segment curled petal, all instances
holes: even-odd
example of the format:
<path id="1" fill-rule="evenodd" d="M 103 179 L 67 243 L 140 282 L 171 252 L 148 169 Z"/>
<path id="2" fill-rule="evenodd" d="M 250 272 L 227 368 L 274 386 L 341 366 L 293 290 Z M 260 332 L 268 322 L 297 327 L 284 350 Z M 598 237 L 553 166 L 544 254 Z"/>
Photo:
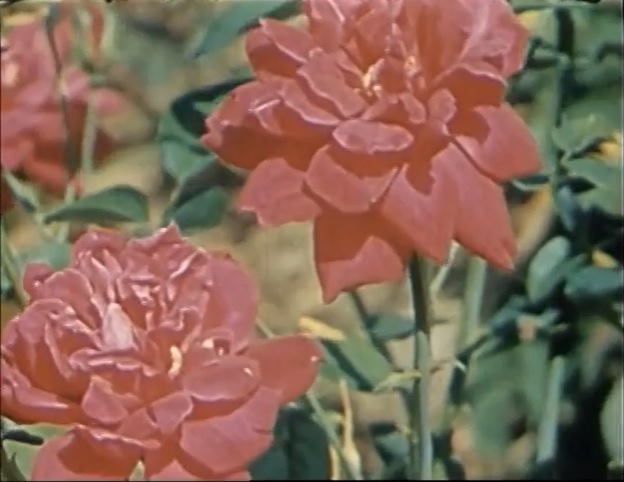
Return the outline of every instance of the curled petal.
<path id="1" fill-rule="evenodd" d="M 394 159 L 407 151 L 413 143 L 413 137 L 407 130 L 399 126 L 389 125 L 383 123 L 358 120 L 353 119 L 342 123 L 335 129 L 332 135 L 337 146 L 349 153 L 373 157 L 380 162 L 389 159 Z"/>
<path id="2" fill-rule="evenodd" d="M 222 356 L 204 365 L 191 370 L 183 376 L 181 382 L 185 391 L 198 401 L 204 403 L 227 402 L 243 400 L 251 394 L 260 385 L 260 373 L 259 368 L 255 361 L 241 356 Z"/>
<path id="3" fill-rule="evenodd" d="M 1 391 L 2 413 L 18 423 L 28 424 L 33 423 L 48 423 L 64 425 L 76 422 L 81 420 L 81 415 L 77 405 L 55 394 L 33 387 L 28 379 L 14 368 L 9 366 L 2 359 L 1 364 Z"/>
<path id="4" fill-rule="evenodd" d="M 128 414 L 128 412 L 119 397 L 111 390 L 111 386 L 102 379 L 98 377 L 93 377 L 81 403 L 81 408 L 84 414 L 91 419 L 102 426 L 114 426 L 120 424 Z"/>
<path id="5" fill-rule="evenodd" d="M 180 442 L 181 460 L 184 465 L 191 464 L 202 466 L 211 473 L 224 474 L 244 471 L 250 462 L 267 449 L 271 442 L 273 428 L 279 406 L 279 393 L 267 388 L 261 387 L 253 394 L 249 400 L 234 411 L 226 415 L 186 422 L 182 427 Z M 206 450 L 206 441 L 210 441 L 210 449 Z"/>
<path id="6" fill-rule="evenodd" d="M 186 457 L 185 464 L 181 463 L 179 451 L 175 446 L 168 445 L 160 447 L 156 450 L 147 451 L 143 459 L 144 473 L 147 481 L 246 481 L 251 480 L 250 474 L 245 471 L 240 471 L 224 474 L 215 473 L 203 465 L 194 463 Z"/>
<path id="7" fill-rule="evenodd" d="M 245 355 L 257 361 L 259 365 L 262 385 L 277 391 L 281 392 L 281 404 L 285 404 L 304 394 L 310 388 L 316 377 L 318 363 L 321 358 L 321 353 L 315 342 L 302 336 L 290 336 L 258 341 L 251 344 L 245 352 Z"/>
<path id="8" fill-rule="evenodd" d="M 289 127 L 289 134 L 299 139 L 305 140 L 318 138 L 324 134 L 331 132 L 339 123 L 339 118 L 328 111 L 312 103 L 300 86 L 293 81 L 286 84 L 282 90 L 282 94 L 284 109 L 284 121 Z"/>
<path id="9" fill-rule="evenodd" d="M 345 22 L 359 5 L 362 0 L 304 0 L 303 5 L 303 10 L 309 21 L 310 27 L 310 31 L 316 43 L 320 45 L 327 51 L 332 51 L 338 47 L 343 38 L 344 32 Z"/>
<path id="10" fill-rule="evenodd" d="M 88 230 L 83 234 L 73 243 L 71 253 L 71 263 L 74 264 L 83 256 L 91 257 L 95 256 L 101 259 L 102 255 L 107 253 L 117 260 L 127 241 L 127 237 L 120 231 L 97 228 Z"/>
<path id="11" fill-rule="evenodd" d="M 29 297 L 33 298 L 36 294 L 36 290 L 54 271 L 47 265 L 43 263 L 30 263 L 26 265 L 23 275 L 23 279 L 22 282 L 24 290 L 28 295 Z"/>
<path id="12" fill-rule="evenodd" d="M 510 223 L 505 200 L 501 188 L 490 179 L 480 173 L 467 158 L 441 163 L 440 167 L 454 182 L 458 196 L 458 208 L 455 235 L 456 240 L 467 249 L 482 257 L 496 267 L 507 270 L 512 268 L 516 254 L 515 240 Z"/>
<path id="13" fill-rule="evenodd" d="M 264 19 L 260 21 L 260 26 L 247 34 L 245 38 L 245 48 L 254 73 L 260 78 L 267 74 L 280 76 L 291 77 L 300 66 L 306 61 L 313 46 L 310 36 L 303 31 L 272 19 Z"/>
<path id="14" fill-rule="evenodd" d="M 253 110 L 250 117 L 246 117 L 249 112 L 250 106 L 241 106 L 235 95 L 236 88 L 205 121 L 206 132 L 201 138 L 201 142 L 228 163 L 241 168 L 251 170 L 270 155 L 273 139 L 271 135 L 264 130 L 260 130 L 258 125 L 252 126 L 245 124 L 245 120 L 253 118 Z M 263 89 L 262 85 L 257 82 L 250 82 L 251 86 L 246 88 L 253 88 Z"/>
<path id="15" fill-rule="evenodd" d="M 388 223 L 395 226 L 410 243 L 414 250 L 438 262 L 443 262 L 446 258 L 454 230 L 457 207 L 457 198 L 454 185 L 445 173 L 437 168 L 440 163 L 445 162 L 452 164 L 462 155 L 455 149 L 450 147 L 436 154 L 432 160 L 416 160 L 415 164 L 404 170 L 399 174 L 389 189 L 380 206 L 380 213 L 385 216 Z"/>
<path id="16" fill-rule="evenodd" d="M 382 196 L 396 173 L 396 169 L 389 166 L 386 172 L 379 176 L 366 178 L 360 177 L 343 167 L 335 160 L 328 148 L 324 147 L 317 152 L 313 158 L 305 178 L 307 184 L 313 192 L 337 210 L 346 213 L 364 212 Z"/>
<path id="17" fill-rule="evenodd" d="M 233 336 L 233 344 L 232 351 L 236 352 L 243 348 L 247 345 L 249 337 L 253 329 L 258 303 L 258 293 L 250 277 L 236 263 L 226 256 L 213 255 L 212 266 L 214 284 L 205 317 L 207 329 L 216 327 L 230 330 Z"/>
<path id="18" fill-rule="evenodd" d="M 315 52 L 307 63 L 298 70 L 297 75 L 303 82 L 307 88 L 319 101 L 333 112 L 343 118 L 349 118 L 357 115 L 366 108 L 367 104 L 347 83 L 344 76 L 333 57 L 323 52 Z"/>
<path id="19" fill-rule="evenodd" d="M 501 107 L 479 107 L 476 112 L 485 122 L 484 130 L 476 138 L 465 136 L 458 136 L 457 141 L 468 155 L 470 160 L 486 175 L 497 182 L 503 182 L 539 171 L 541 167 L 541 163 L 536 143 L 532 136 L 521 119 L 509 105 L 505 104 Z"/>
<path id="20" fill-rule="evenodd" d="M 263 226 L 280 225 L 289 222 L 300 222 L 309 220 L 317 216 L 320 210 L 316 202 L 303 192 L 304 174 L 291 166 L 282 158 L 274 158 L 261 163 L 259 167 L 251 173 L 240 194 L 237 203 L 238 208 L 244 211 L 253 211 L 257 216 L 258 222 Z"/>
<path id="21" fill-rule="evenodd" d="M 459 65 L 443 79 L 440 82 L 442 86 L 453 94 L 461 109 L 469 109 L 476 106 L 483 105 L 499 105 L 503 98 L 506 86 L 504 79 L 497 70 L 489 64 L 483 61 L 472 61 L 474 62 Z"/>
<path id="22" fill-rule="evenodd" d="M 38 481 L 53 481 L 64 480 L 68 481 L 107 480 L 127 480 L 139 460 L 143 448 L 139 443 L 127 438 L 120 437 L 98 429 L 90 429 L 83 426 L 76 426 L 63 435 L 50 439 L 37 451 L 32 468 L 32 479 Z"/>
<path id="23" fill-rule="evenodd" d="M 79 319 L 92 328 L 97 328 L 100 323 L 100 314 L 96 306 L 94 305 L 95 295 L 91 286 L 88 280 L 82 273 L 75 269 L 70 268 L 53 273 L 43 282 L 33 288 L 31 295 L 33 301 L 49 298 L 64 301 L 67 305 L 67 309 L 71 308 L 75 312 Z"/>
<path id="24" fill-rule="evenodd" d="M 150 417 L 154 422 L 161 434 L 170 435 L 176 430 L 191 413 L 193 409 L 193 403 L 190 397 L 187 393 L 175 392 L 159 399 L 152 403 L 149 409 Z"/>
<path id="25" fill-rule="evenodd" d="M 328 211 L 314 221 L 314 259 L 321 286 L 324 304 L 332 302 L 340 292 L 368 284 L 400 280 L 404 274 L 404 262 L 408 254 L 406 247 L 397 237 L 396 233 L 387 228 L 383 220 L 372 213 L 357 215 L 342 215 Z"/>

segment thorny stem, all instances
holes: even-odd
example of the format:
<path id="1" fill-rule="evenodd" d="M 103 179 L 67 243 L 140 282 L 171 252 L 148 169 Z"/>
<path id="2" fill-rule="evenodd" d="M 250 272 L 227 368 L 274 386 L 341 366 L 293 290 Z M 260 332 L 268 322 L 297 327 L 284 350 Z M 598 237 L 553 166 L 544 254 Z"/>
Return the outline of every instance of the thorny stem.
<path id="1" fill-rule="evenodd" d="M 429 353 L 429 334 L 430 316 L 428 270 L 424 261 L 415 254 L 409 263 L 408 268 L 415 319 L 414 354 L 414 369 L 423 375 L 414 379 L 410 398 L 410 429 L 409 434 L 410 450 L 408 480 L 432 480 L 433 452 L 433 442 L 428 417 L 428 379 L 430 358 Z"/>
<path id="2" fill-rule="evenodd" d="M 319 421 L 328 438 L 329 442 L 336 452 L 341 464 L 343 472 L 346 476 L 347 480 L 360 480 L 354 472 L 350 464 L 330 419 L 327 415 L 318 398 L 310 389 L 305 395 L 306 400 L 318 418 Z M 261 320 L 257 320 L 256 324 L 259 330 L 265 338 L 270 338 L 275 337 L 273 333 Z"/>

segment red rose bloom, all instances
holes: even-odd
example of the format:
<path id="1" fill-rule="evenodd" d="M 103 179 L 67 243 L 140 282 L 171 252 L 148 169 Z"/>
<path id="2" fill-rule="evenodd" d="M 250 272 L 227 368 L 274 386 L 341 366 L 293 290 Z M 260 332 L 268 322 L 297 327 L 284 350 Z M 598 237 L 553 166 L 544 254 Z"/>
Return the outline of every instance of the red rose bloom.
<path id="1" fill-rule="evenodd" d="M 4 329 L 1 352 L 1 397 L 3 414 L 20 423 L 72 424 L 67 433 L 49 440 L 37 452 L 31 477 L 35 480 L 126 480 L 138 461 L 142 461 L 147 480 L 248 480 L 247 464 L 268 448 L 278 407 L 305 393 L 315 378 L 319 352 L 313 341 L 298 335 L 255 342 L 252 338 L 258 296 L 248 276 L 226 255 L 207 253 L 184 241 L 175 227 L 168 227 L 147 238 L 128 240 L 113 231 L 89 231 L 74 244 L 70 268 L 52 274 L 46 265 L 32 264 L 26 268 L 23 285 L 31 300 L 24 312 L 9 322 Z"/>
<path id="2" fill-rule="evenodd" d="M 52 55 L 41 22 L 37 20 L 29 23 L 12 26 L 4 37 L 0 82 L 1 93 L 0 112 L 0 157 L 2 168 L 16 173 L 32 181 L 48 192 L 58 195 L 62 194 L 66 188 L 65 131 L 63 118 L 56 91 L 56 75 Z M 69 133 L 75 155 L 79 157 L 87 110 L 87 99 L 90 89 L 88 76 L 77 68 L 69 65 L 70 52 L 73 41 L 81 41 L 71 37 L 69 26 L 71 10 L 77 7 L 71 2 L 61 4 L 60 18 L 55 25 L 54 35 L 56 47 L 64 67 L 62 74 L 63 86 L 68 103 Z M 94 91 L 94 105 L 99 113 L 116 112 L 121 107 L 120 97 L 111 91 L 100 89 Z M 98 161 L 112 151 L 112 139 L 102 131 L 97 131 L 94 157 Z M 6 186 L 2 186 L 2 210 L 11 206 L 10 197 L 4 193 Z M 89 9 L 93 19 L 96 12 Z"/>
<path id="3" fill-rule="evenodd" d="M 204 143 L 228 163 L 253 171 L 240 195 L 239 208 L 256 212 L 260 224 L 271 225 L 314 219 L 315 262 L 326 302 L 332 300 L 340 291 L 364 284 L 401 279 L 407 258 L 415 251 L 438 262 L 444 262 L 452 238 L 498 267 L 511 268 L 515 254 L 515 244 L 499 182 L 537 170 L 540 164 L 535 143 L 520 118 L 503 101 L 506 79 L 521 67 L 527 35 L 504 0 L 303 0 L 303 8 L 310 24 L 307 32 L 267 19 L 246 37 L 247 54 L 257 80 L 237 88 L 207 120 Z"/>

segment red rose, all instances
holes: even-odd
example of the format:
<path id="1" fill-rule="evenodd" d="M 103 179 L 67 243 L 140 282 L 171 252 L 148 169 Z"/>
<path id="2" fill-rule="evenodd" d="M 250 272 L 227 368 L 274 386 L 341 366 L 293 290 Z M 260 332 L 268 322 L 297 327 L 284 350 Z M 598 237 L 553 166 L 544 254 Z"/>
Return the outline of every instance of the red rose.
<path id="1" fill-rule="evenodd" d="M 511 268 L 515 254 L 515 244 L 499 182 L 537 170 L 540 164 L 535 143 L 520 118 L 503 101 L 506 78 L 521 68 L 527 35 L 504 0 L 303 0 L 303 7 L 310 24 L 307 32 L 270 19 L 246 36 L 247 55 L 258 80 L 237 88 L 206 121 L 207 132 L 202 141 L 228 163 L 253 170 L 239 198 L 239 207 L 256 213 L 261 224 L 270 225 L 314 219 L 315 262 L 326 301 L 331 301 L 340 291 L 364 284 L 401 279 L 407 258 L 415 251 L 438 262 L 444 262 L 452 238 L 498 267 Z"/>
<path id="2" fill-rule="evenodd" d="M 24 312 L 9 322 L 4 329 L 1 352 L 1 397 L 3 414 L 20 423 L 72 424 L 67 433 L 47 441 L 36 454 L 32 476 L 34 480 L 126 480 L 138 461 L 142 460 L 147 480 L 248 480 L 247 464 L 269 447 L 277 408 L 304 393 L 315 379 L 319 351 L 312 341 L 302 336 L 291 336 L 256 342 L 252 337 L 258 297 L 249 277 L 227 255 L 206 253 L 183 240 L 175 227 L 166 228 L 147 238 L 128 240 L 113 231 L 89 231 L 74 244 L 70 268 L 52 274 L 46 265 L 32 264 L 26 268 L 23 285 L 31 300 Z"/>
<path id="3" fill-rule="evenodd" d="M 0 83 L 1 92 L 0 117 L 2 128 L 0 132 L 0 156 L 2 167 L 25 177 L 52 194 L 61 195 L 66 189 L 65 126 L 56 90 L 56 72 L 50 48 L 40 20 L 10 27 L 3 39 L 3 47 Z M 69 65 L 72 38 L 69 29 L 71 9 L 76 8 L 74 2 L 63 3 L 60 13 L 61 17 L 55 25 L 54 38 L 63 65 L 62 80 L 68 106 L 68 130 L 75 156 L 79 156 L 87 110 L 87 99 L 90 92 L 89 77 L 75 66 Z M 100 114 L 118 111 L 121 106 L 121 98 L 110 90 L 98 89 L 93 91 L 95 107 Z M 94 159 L 99 160 L 112 152 L 113 141 L 104 131 L 97 129 Z M 10 202 L 3 202 L 3 208 L 9 206 Z M 93 19 L 96 11 L 89 10 Z"/>

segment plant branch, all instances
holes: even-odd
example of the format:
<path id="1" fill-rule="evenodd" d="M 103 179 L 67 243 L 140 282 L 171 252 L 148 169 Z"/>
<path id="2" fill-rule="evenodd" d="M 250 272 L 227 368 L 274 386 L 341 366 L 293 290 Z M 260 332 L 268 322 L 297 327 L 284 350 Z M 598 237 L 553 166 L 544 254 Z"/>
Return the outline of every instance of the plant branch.
<path id="1" fill-rule="evenodd" d="M 414 342 L 414 369 L 423 375 L 414 379 L 409 400 L 410 424 L 409 439 L 410 450 L 408 480 L 431 480 L 432 476 L 433 454 L 433 442 L 428 417 L 428 393 L 430 362 L 429 350 L 430 318 L 430 304 L 428 270 L 425 261 L 416 255 L 410 260 L 408 267 L 415 321 Z"/>

